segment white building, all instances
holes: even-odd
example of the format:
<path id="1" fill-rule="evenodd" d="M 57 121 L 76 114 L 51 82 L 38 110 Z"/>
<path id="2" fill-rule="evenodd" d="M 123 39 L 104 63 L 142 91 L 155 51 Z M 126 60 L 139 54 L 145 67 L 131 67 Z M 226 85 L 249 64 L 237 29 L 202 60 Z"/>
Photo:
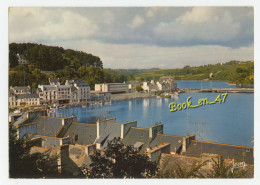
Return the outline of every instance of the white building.
<path id="1" fill-rule="evenodd" d="M 40 105 L 40 99 L 38 94 L 23 93 L 22 94 L 20 90 L 20 93 L 16 93 L 17 91 L 14 91 L 12 87 L 12 90 L 10 87 L 9 94 L 9 105 L 12 109 L 13 107 L 26 106 L 36 106 Z M 21 89 L 23 88 L 18 88 Z"/>
<path id="2" fill-rule="evenodd" d="M 21 64 L 27 64 L 28 63 L 24 56 L 25 55 L 19 55 L 21 54 L 17 53 L 18 63 Z"/>
<path id="3" fill-rule="evenodd" d="M 143 82 L 143 86 L 141 87 L 145 90 L 144 91 L 150 92 L 159 90 L 158 89 L 158 88 L 156 84 L 155 85 L 154 80 L 149 81 L 151 82 Z"/>
<path id="4" fill-rule="evenodd" d="M 176 90 L 177 88 L 177 83 L 172 77 L 168 77 L 164 76 L 165 77 L 161 77 L 157 83 L 158 89 L 158 90 L 166 92 L 171 92 Z"/>
<path id="5" fill-rule="evenodd" d="M 66 80 L 66 81 L 65 85 L 69 85 L 71 87 L 70 102 L 71 103 L 86 102 L 91 99 L 90 90 L 90 86 L 82 80 Z"/>
<path id="6" fill-rule="evenodd" d="M 95 101 L 99 101 L 102 100 L 107 101 L 111 100 L 111 93 L 109 92 L 92 91 L 91 92 L 91 100 Z"/>
<path id="7" fill-rule="evenodd" d="M 128 88 L 128 84 L 124 83 L 105 83 L 101 84 L 95 84 L 95 91 L 106 92 L 111 92 L 112 94 L 115 93 L 127 93 L 129 92 Z"/>
<path id="8" fill-rule="evenodd" d="M 149 82 L 143 82 L 143 86 L 142 87 L 145 91 L 150 92 L 160 91 L 167 92 L 171 92 L 176 90 L 177 88 L 177 84 L 175 80 L 174 81 L 172 77 L 161 77 L 158 82 L 155 83 L 154 80 L 152 80 Z"/>
<path id="9" fill-rule="evenodd" d="M 18 94 L 31 94 L 31 90 L 30 86 L 13 86 L 15 87 L 10 86 L 10 88 L 13 92 L 13 93 L 17 95 Z"/>
<path id="10" fill-rule="evenodd" d="M 49 79 L 49 81 L 50 85 L 38 85 L 38 87 L 40 90 L 39 96 L 42 103 L 53 103 L 58 101 L 60 103 L 68 103 L 70 102 L 71 86 L 69 85 L 60 85 L 59 79 Z"/>

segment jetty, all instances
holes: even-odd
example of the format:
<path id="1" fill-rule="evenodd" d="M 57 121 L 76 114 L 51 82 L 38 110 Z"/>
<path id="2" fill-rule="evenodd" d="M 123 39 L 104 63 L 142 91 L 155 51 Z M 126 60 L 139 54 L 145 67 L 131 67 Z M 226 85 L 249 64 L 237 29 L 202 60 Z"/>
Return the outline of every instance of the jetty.
<path id="1" fill-rule="evenodd" d="M 196 93 L 201 92 L 210 92 L 223 93 L 221 92 L 226 93 L 224 92 L 233 93 L 254 93 L 254 88 L 220 88 L 204 89 L 195 89 L 183 88 L 185 89 L 181 89 L 180 92 L 192 92 Z"/>

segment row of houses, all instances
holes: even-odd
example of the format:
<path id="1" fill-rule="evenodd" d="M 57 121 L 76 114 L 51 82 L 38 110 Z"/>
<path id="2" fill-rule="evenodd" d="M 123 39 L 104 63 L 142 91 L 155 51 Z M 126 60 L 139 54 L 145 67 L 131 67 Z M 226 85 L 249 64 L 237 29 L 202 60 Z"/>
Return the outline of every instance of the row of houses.
<path id="1" fill-rule="evenodd" d="M 159 79 L 160 80 L 156 82 L 153 80 L 145 82 L 143 82 L 142 88 L 146 91 L 150 92 L 154 92 L 159 91 L 168 93 L 173 92 L 177 90 L 177 82 L 171 77 L 162 77 Z"/>
<path id="2" fill-rule="evenodd" d="M 47 150 L 50 150 L 57 153 L 62 153 L 60 161 L 62 166 L 76 175 L 80 173 L 83 166 L 89 165 L 91 161 L 89 155 L 95 150 L 104 151 L 107 145 L 108 141 L 116 137 L 120 138 L 123 144 L 128 145 L 132 145 L 139 153 L 146 154 L 150 157 L 152 161 L 159 161 L 161 153 L 186 157 L 194 157 L 204 160 L 213 156 L 218 157 L 220 156 L 224 159 L 232 159 L 235 161 L 242 161 L 250 165 L 254 165 L 254 156 L 253 147 L 241 146 L 210 142 L 200 141 L 196 140 L 195 135 L 177 136 L 164 134 L 163 124 L 159 122 L 148 128 L 139 128 L 136 121 L 130 121 L 123 123 L 116 122 L 116 118 L 106 118 L 98 119 L 96 123 L 83 123 L 77 122 L 77 117 L 73 116 L 65 118 L 50 117 L 46 116 L 44 112 L 27 112 L 27 116 L 22 119 L 17 121 L 18 134 L 19 138 L 23 138 L 32 139 L 36 145 L 33 148 L 33 152 L 43 152 Z"/>
<path id="3" fill-rule="evenodd" d="M 61 104 L 86 103 L 91 100 L 110 100 L 111 96 L 111 92 L 104 92 L 90 91 L 90 86 L 82 80 L 66 80 L 65 84 L 61 86 L 59 79 L 49 79 L 49 85 L 38 85 L 38 88 L 34 89 L 31 89 L 30 86 L 14 87 L 11 86 L 9 90 L 9 107 L 30 106 L 37 106 L 47 104 L 47 105 L 52 104 L 57 105 Z"/>

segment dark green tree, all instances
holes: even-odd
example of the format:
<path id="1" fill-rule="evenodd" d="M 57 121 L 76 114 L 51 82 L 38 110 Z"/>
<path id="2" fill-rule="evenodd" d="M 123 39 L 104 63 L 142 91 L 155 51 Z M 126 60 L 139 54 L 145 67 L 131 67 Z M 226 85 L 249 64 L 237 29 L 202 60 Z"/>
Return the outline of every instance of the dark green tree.
<path id="1" fill-rule="evenodd" d="M 143 88 L 140 86 L 136 86 L 136 91 L 141 92 L 139 91 L 143 91 Z"/>
<path id="2" fill-rule="evenodd" d="M 43 153 L 35 153 L 31 154 L 30 152 L 32 145 L 31 147 L 30 141 L 29 141 L 25 139 L 18 139 L 17 136 L 17 129 L 12 125 L 14 124 L 9 124 L 9 174 L 10 178 L 54 178 L 59 177 L 57 161 L 58 156 L 54 155 L 50 156 L 49 151 L 47 151 Z"/>
<path id="3" fill-rule="evenodd" d="M 113 140 L 109 141 L 105 149 L 104 153 L 98 152 L 100 151 L 95 151 L 90 157 L 92 162 L 90 165 L 88 176 L 90 178 L 150 178 L 154 177 L 158 169 L 157 167 L 157 163 L 151 161 L 147 155 L 143 154 L 139 154 L 138 151 L 133 148 L 133 146 L 124 145 L 120 140 L 120 138 L 114 138 Z"/>

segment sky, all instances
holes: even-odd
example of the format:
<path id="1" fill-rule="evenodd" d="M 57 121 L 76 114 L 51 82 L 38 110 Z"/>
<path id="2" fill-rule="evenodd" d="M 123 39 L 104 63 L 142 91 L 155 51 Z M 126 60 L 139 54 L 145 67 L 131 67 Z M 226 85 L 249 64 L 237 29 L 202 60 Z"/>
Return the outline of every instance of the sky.
<path id="1" fill-rule="evenodd" d="M 104 68 L 124 69 L 171 68 L 180 68 L 187 65 L 196 66 L 221 62 L 227 62 L 231 60 L 254 60 L 254 11 L 253 7 L 142 7 L 138 8 L 128 7 L 107 8 L 103 7 L 95 8 L 92 7 L 60 8 L 13 7 L 9 9 L 9 43 L 15 42 L 17 43 L 28 42 L 39 43 L 47 45 L 59 46 L 68 49 L 72 49 L 86 52 L 100 57 L 103 63 Z"/>

